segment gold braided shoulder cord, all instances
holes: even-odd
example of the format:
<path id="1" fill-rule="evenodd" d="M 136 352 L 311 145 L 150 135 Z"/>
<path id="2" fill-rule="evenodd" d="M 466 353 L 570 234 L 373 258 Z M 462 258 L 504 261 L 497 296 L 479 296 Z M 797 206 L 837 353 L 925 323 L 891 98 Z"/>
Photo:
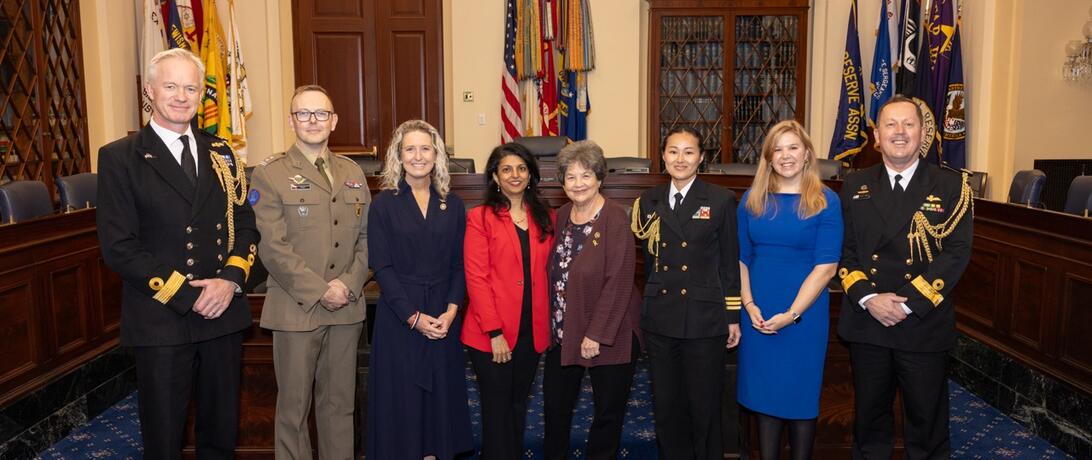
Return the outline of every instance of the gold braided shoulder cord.
<path id="1" fill-rule="evenodd" d="M 233 251 L 235 235 L 234 222 L 234 207 L 243 205 L 247 197 L 248 187 L 244 165 L 234 151 L 229 148 L 236 168 L 234 175 L 224 158 L 218 152 L 210 151 L 214 171 L 226 195 L 227 204 L 225 214 L 228 230 L 228 252 Z"/>
<path id="2" fill-rule="evenodd" d="M 653 212 L 648 220 L 642 223 L 641 219 L 640 198 L 638 197 L 634 202 L 631 211 L 631 231 L 635 234 L 638 239 L 647 240 L 647 251 L 655 257 L 654 270 L 658 270 L 658 259 L 660 235 L 660 218 Z"/>
<path id="3" fill-rule="evenodd" d="M 971 189 L 968 182 L 968 172 L 962 172 L 962 186 L 959 200 L 947 219 L 942 223 L 934 225 L 930 224 L 924 213 L 920 210 L 913 215 L 911 232 L 907 235 L 909 241 L 910 257 L 914 259 L 915 249 L 918 255 L 918 260 L 928 260 L 931 264 L 933 257 L 928 238 L 932 237 L 938 250 L 942 250 L 942 240 L 952 233 L 964 215 L 969 209 L 973 218 L 973 198 Z M 925 259 L 920 256 L 924 253 Z"/>

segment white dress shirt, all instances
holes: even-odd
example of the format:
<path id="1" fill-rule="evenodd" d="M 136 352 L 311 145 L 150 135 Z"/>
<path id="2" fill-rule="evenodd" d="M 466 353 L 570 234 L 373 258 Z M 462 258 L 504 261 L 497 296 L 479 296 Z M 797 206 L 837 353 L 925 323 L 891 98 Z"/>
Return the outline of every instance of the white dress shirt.
<path id="1" fill-rule="evenodd" d="M 676 188 L 674 181 L 670 181 L 669 190 L 668 200 L 670 209 L 674 210 L 675 202 L 675 193 L 681 193 L 684 201 L 687 194 L 696 179 L 696 175 L 690 179 L 690 180 L 681 190 Z"/>
<path id="2" fill-rule="evenodd" d="M 170 152 L 178 164 L 181 165 L 181 158 L 183 147 L 180 137 L 184 135 L 189 136 L 188 140 L 195 167 L 195 171 L 199 171 L 199 163 L 197 157 L 197 146 L 195 138 L 192 131 L 192 127 L 188 125 L 185 133 L 178 133 L 161 126 L 153 119 L 149 122 L 153 130 L 168 148 Z"/>

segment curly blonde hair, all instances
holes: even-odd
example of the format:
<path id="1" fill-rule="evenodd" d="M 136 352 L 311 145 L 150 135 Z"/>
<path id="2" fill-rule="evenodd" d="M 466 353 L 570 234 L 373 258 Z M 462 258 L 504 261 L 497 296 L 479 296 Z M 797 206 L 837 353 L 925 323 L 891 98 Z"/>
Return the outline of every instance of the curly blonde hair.
<path id="1" fill-rule="evenodd" d="M 441 197 L 445 198 L 450 190 L 450 177 L 448 169 L 448 160 L 444 142 L 436 128 L 422 120 L 410 120 L 403 123 L 394 130 L 386 151 L 385 164 L 381 178 L 380 188 L 394 190 L 397 194 L 399 182 L 403 179 L 404 172 L 400 155 L 404 136 L 411 132 L 421 132 L 429 135 L 436 155 L 432 176 L 432 185 Z"/>

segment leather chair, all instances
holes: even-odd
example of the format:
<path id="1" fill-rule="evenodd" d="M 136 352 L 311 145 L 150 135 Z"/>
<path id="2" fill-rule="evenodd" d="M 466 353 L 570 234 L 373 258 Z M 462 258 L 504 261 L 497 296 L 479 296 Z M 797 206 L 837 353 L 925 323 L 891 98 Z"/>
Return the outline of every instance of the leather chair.
<path id="1" fill-rule="evenodd" d="M 1090 194 L 1086 202 L 1085 206 L 1084 217 L 1092 217 L 1092 194 Z"/>
<path id="2" fill-rule="evenodd" d="M 1088 204 L 1092 195 L 1092 175 L 1083 175 L 1074 178 L 1069 187 L 1064 208 L 1064 212 L 1066 213 L 1084 216 L 1088 213 Z"/>
<path id="3" fill-rule="evenodd" d="M 1014 176 L 1010 188 L 1008 199 L 1009 203 L 1023 204 L 1027 206 L 1042 209 L 1044 206 L 1040 199 L 1042 190 L 1046 180 L 1045 172 L 1035 169 L 1018 171 Z"/>
<path id="4" fill-rule="evenodd" d="M 843 173 L 842 168 L 842 162 L 838 160 L 826 159 L 818 159 L 819 175 L 822 180 L 838 179 L 842 177 Z"/>
<path id="5" fill-rule="evenodd" d="M 561 136 L 526 136 L 517 138 L 513 141 L 522 145 L 528 149 L 536 158 L 547 157 L 556 157 L 559 151 L 568 144 L 568 138 Z"/>
<path id="6" fill-rule="evenodd" d="M 707 166 L 706 173 L 713 174 L 738 175 L 754 176 L 757 171 L 757 165 L 749 163 L 709 163 Z"/>
<path id="7" fill-rule="evenodd" d="M 632 157 L 609 157 L 605 159 L 608 173 L 625 174 L 642 173 L 646 173 L 650 172 L 651 166 L 651 160 L 646 158 Z"/>
<path id="8" fill-rule="evenodd" d="M 97 175 L 93 173 L 81 173 L 70 176 L 60 177 L 56 179 L 56 184 L 59 192 L 60 200 L 60 209 L 65 212 L 87 208 L 92 208 L 96 207 L 97 195 Z"/>
<path id="9" fill-rule="evenodd" d="M 971 175 L 968 179 L 968 184 L 972 191 L 973 197 L 980 198 L 984 197 L 988 176 L 987 172 L 981 171 L 971 171 Z"/>
<path id="10" fill-rule="evenodd" d="M 381 173 L 383 165 L 382 161 L 375 157 L 355 155 L 350 157 L 360 166 L 366 176 L 373 175 L 378 175 Z"/>
<path id="11" fill-rule="evenodd" d="M 455 158 L 449 157 L 448 162 L 449 162 L 448 169 L 449 173 L 454 174 L 475 174 L 475 164 L 473 159 L 469 158 Z"/>
<path id="12" fill-rule="evenodd" d="M 52 198 L 44 183 L 39 181 L 14 181 L 0 186 L 0 223 L 5 224 L 15 223 L 49 215 L 54 212 Z"/>

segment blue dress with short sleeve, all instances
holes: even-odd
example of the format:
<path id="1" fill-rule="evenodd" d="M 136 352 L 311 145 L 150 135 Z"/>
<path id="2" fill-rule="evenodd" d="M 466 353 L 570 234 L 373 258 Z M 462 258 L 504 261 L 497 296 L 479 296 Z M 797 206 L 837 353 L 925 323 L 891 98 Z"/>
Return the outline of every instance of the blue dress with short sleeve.
<path id="1" fill-rule="evenodd" d="M 823 188 L 828 206 L 818 214 L 802 220 L 796 212 L 800 194 L 769 193 L 766 213 L 759 217 L 752 215 L 745 206 L 749 191 L 745 194 L 737 211 L 741 262 L 747 266 L 753 299 L 766 319 L 789 309 L 802 283 L 816 265 L 839 262 L 843 232 L 840 200 L 836 192 Z M 829 327 L 829 296 L 824 288 L 813 304 L 803 314 L 800 323 L 783 327 L 777 335 L 765 335 L 754 329 L 747 311 L 741 312 L 740 326 L 742 334 L 739 350 L 737 398 L 740 404 L 754 411 L 786 419 L 809 419 L 817 417 Z"/>

